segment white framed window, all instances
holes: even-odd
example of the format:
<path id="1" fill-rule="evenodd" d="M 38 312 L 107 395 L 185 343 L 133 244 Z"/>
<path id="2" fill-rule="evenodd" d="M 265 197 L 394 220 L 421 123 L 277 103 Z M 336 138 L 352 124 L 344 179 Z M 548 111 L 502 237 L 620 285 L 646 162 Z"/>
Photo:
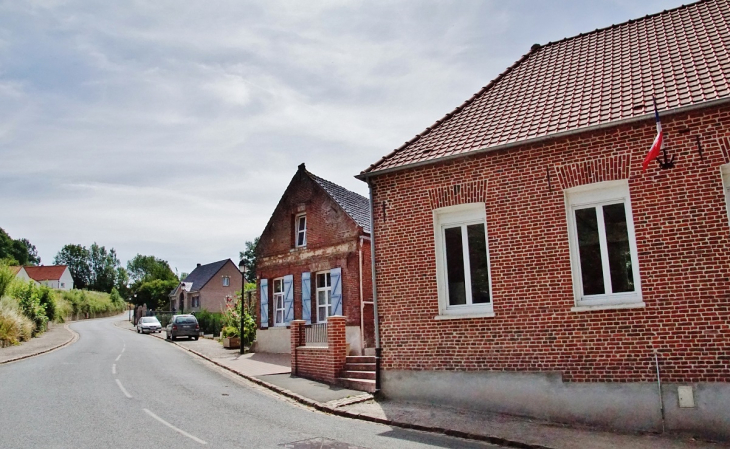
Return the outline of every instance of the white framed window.
<path id="1" fill-rule="evenodd" d="M 642 301 L 634 226 L 627 180 L 598 183 L 569 189 L 565 191 L 571 262 L 575 302 L 574 311 L 608 308 L 641 307 L 645 305 Z"/>
<path id="2" fill-rule="evenodd" d="M 295 238 L 295 247 L 306 247 L 306 214 L 300 214 L 295 217 L 295 231 L 296 229 Z"/>
<path id="3" fill-rule="evenodd" d="M 274 326 L 286 326 L 285 317 L 285 305 L 284 278 L 278 278 L 273 280 L 273 293 L 274 315 Z"/>
<path id="4" fill-rule="evenodd" d="M 730 222 L 730 164 L 726 164 L 721 167 L 721 173 L 724 191 L 726 201 L 726 205 L 728 216 Z"/>
<path id="5" fill-rule="evenodd" d="M 484 203 L 471 203 L 433 210 L 434 223 L 439 310 L 440 314 L 437 319 L 460 317 L 493 316 L 493 308 L 485 207 Z"/>
<path id="6" fill-rule="evenodd" d="M 224 276 L 223 279 L 223 286 L 226 287 L 230 286 L 230 277 L 228 276 Z"/>
<path id="7" fill-rule="evenodd" d="M 329 271 L 324 272 L 320 272 L 316 274 L 316 287 L 317 309 L 317 322 L 325 322 L 332 313 L 331 306 L 332 306 L 331 289 L 331 276 Z"/>

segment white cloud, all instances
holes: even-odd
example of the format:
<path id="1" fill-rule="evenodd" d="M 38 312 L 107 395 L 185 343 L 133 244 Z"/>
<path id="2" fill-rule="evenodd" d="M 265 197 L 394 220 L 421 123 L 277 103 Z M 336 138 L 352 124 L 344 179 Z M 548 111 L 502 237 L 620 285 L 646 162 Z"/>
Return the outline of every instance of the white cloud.
<path id="1" fill-rule="evenodd" d="M 676 5 L 681 1 L 635 3 L 618 0 L 591 3 L 571 2 L 421 1 L 390 2 L 378 1 L 248 2 L 160 1 L 101 2 L 49 1 L 0 3 L 0 179 L 0 225 L 16 238 L 26 237 L 36 245 L 47 263 L 65 243 L 100 244 L 116 248 L 123 260 L 141 252 L 166 259 L 182 271 L 190 271 L 196 264 L 236 256 L 246 241 L 259 235 L 299 163 L 305 162 L 311 172 L 365 195 L 368 188 L 353 176 L 452 110 L 525 53 L 534 42 L 543 43 Z"/>

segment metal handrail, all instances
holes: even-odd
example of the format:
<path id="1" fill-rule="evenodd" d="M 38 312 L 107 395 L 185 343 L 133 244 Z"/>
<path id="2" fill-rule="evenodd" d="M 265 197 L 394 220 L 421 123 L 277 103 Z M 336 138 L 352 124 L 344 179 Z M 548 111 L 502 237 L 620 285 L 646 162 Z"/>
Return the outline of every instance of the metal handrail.
<path id="1" fill-rule="evenodd" d="M 311 344 L 316 345 L 327 344 L 327 322 L 323 323 L 319 323 L 311 325 L 312 326 L 305 329 L 305 342 L 307 345 Z"/>

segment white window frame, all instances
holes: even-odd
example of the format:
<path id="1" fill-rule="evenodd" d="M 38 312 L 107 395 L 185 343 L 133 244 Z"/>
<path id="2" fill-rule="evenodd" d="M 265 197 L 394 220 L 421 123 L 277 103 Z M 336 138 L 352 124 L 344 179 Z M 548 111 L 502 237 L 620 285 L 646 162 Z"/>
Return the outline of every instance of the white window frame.
<path id="1" fill-rule="evenodd" d="M 723 186 L 729 223 L 730 223 L 730 164 L 726 164 L 721 167 L 721 175 Z"/>
<path id="2" fill-rule="evenodd" d="M 627 308 L 644 307 L 641 290 L 641 278 L 639 268 L 634 224 L 628 184 L 628 180 L 620 180 L 596 183 L 565 190 L 565 197 L 572 276 L 575 306 L 570 310 L 577 312 L 595 310 Z M 634 281 L 634 292 L 609 293 L 590 295 L 584 295 L 583 290 L 578 238 L 574 210 L 595 207 L 597 212 L 599 237 L 601 248 L 604 284 L 607 291 L 611 290 L 610 273 L 602 211 L 599 207 L 623 202 L 625 208 L 626 220 Z"/>
<path id="3" fill-rule="evenodd" d="M 315 273 L 315 286 L 316 316 L 316 322 L 319 323 L 326 322 L 327 318 L 331 316 L 332 308 L 332 295 L 331 297 L 332 290 L 331 277 L 327 286 L 321 287 L 318 282 L 319 278 L 319 275 L 325 275 L 325 280 L 330 274 L 330 270 Z M 327 295 L 327 302 L 326 306 L 321 306 L 319 303 L 319 291 L 325 292 Z M 326 309 L 326 316 L 321 321 L 319 313 L 321 307 Z"/>
<path id="4" fill-rule="evenodd" d="M 433 215 L 436 261 L 436 273 L 439 308 L 439 315 L 433 318 L 438 319 L 494 317 L 494 296 L 492 286 L 492 274 L 489 250 L 489 245 L 486 216 L 485 204 L 480 202 L 446 207 L 434 210 Z M 467 304 L 461 305 L 450 305 L 448 294 L 448 281 L 444 230 L 459 225 L 465 226 L 472 224 L 484 224 L 485 233 L 486 251 L 489 280 L 490 302 L 481 304 L 471 304 L 471 287 L 468 255 L 468 251 L 464 251 L 464 257 L 467 294 Z M 466 235 L 462 231 L 462 238 L 466 240 Z"/>
<path id="5" fill-rule="evenodd" d="M 281 326 L 286 326 L 287 324 L 285 320 L 286 316 L 286 312 L 285 297 L 286 293 L 284 287 L 284 276 L 279 278 L 275 278 L 272 283 L 273 314 L 274 322 L 274 326 L 278 327 Z M 278 321 L 278 312 L 281 312 L 281 321 Z M 277 283 L 280 287 L 280 291 L 277 293 Z M 281 299 L 280 306 L 278 301 L 279 297 Z"/>
<path id="6" fill-rule="evenodd" d="M 226 287 L 230 286 L 230 277 L 228 276 L 223 276 L 223 286 Z"/>
<path id="7" fill-rule="evenodd" d="M 306 247 L 307 243 L 306 234 L 306 213 L 300 213 L 295 216 L 295 247 Z M 304 229 L 300 229 L 299 225 L 302 218 L 304 221 Z M 302 237 L 302 242 L 303 243 L 299 244 L 299 240 L 300 234 Z"/>

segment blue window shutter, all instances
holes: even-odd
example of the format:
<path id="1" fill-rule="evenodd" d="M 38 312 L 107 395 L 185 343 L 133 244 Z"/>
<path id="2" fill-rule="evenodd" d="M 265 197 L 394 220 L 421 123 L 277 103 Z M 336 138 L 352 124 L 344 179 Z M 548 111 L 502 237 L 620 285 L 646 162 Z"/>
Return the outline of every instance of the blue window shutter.
<path id="1" fill-rule="evenodd" d="M 302 275 L 302 319 L 306 321 L 306 324 L 311 324 L 311 276 L 310 272 L 303 272 Z"/>
<path id="2" fill-rule="evenodd" d="M 284 291 L 285 292 L 284 299 L 284 321 L 287 325 L 292 321 L 294 317 L 293 302 L 294 297 L 293 286 L 293 275 L 287 275 L 283 277 Z"/>
<path id="3" fill-rule="evenodd" d="M 330 270 L 331 284 L 331 297 L 332 307 L 331 314 L 336 315 L 343 316 L 342 305 L 342 293 L 341 272 L 341 268 L 335 268 Z"/>
<path id="4" fill-rule="evenodd" d="M 260 312 L 261 328 L 269 328 L 269 314 L 268 312 L 269 308 L 268 285 L 268 279 L 260 279 Z"/>

